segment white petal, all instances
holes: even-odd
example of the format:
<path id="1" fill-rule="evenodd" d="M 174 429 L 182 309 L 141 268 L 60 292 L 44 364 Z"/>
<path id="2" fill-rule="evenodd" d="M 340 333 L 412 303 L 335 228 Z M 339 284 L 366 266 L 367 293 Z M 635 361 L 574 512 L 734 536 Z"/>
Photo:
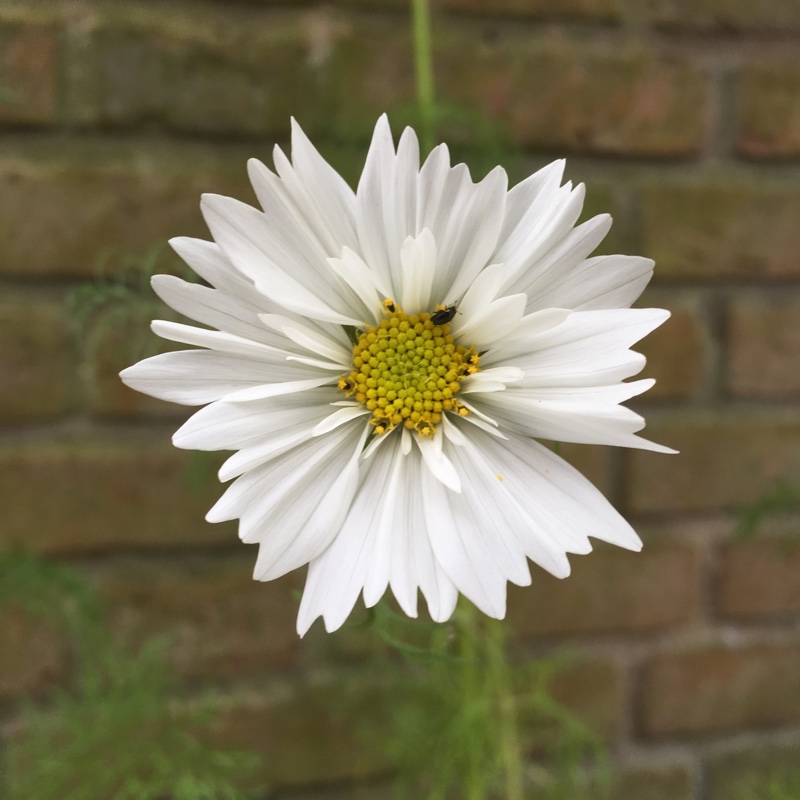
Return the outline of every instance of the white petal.
<path id="1" fill-rule="evenodd" d="M 312 204 L 321 221 L 339 247 L 346 246 L 355 247 L 357 243 L 356 220 L 356 201 L 355 194 L 345 181 L 322 157 L 304 133 L 298 123 L 292 119 L 292 161 L 295 172 L 305 190 L 304 198 L 306 202 Z"/>
<path id="2" fill-rule="evenodd" d="M 257 316 L 260 309 L 223 292 L 195 283 L 190 283 L 172 275 L 155 275 L 151 281 L 151 285 L 158 296 L 169 306 L 180 313 L 204 325 L 210 326 L 222 331 L 276 347 L 283 346 L 282 338 L 263 327 Z M 256 294 L 255 287 L 251 287 L 252 294 Z"/>
<path id="3" fill-rule="evenodd" d="M 612 255 L 592 258 L 582 261 L 570 270 L 565 270 L 554 285 L 542 288 L 535 297 L 529 296 L 529 305 L 545 306 L 550 305 L 564 305 L 576 310 L 627 308 L 639 297 L 652 276 L 654 263 L 651 259 L 632 256 Z"/>
<path id="4" fill-rule="evenodd" d="M 247 532 L 243 540 L 259 540 L 259 551 L 253 577 L 258 580 L 272 580 L 305 564 L 323 552 L 340 530 L 352 502 L 359 480 L 358 457 L 367 431 L 366 426 L 350 426 L 325 454 L 314 453 L 318 458 L 318 464 L 304 464 L 304 475 L 299 492 L 290 489 L 282 498 L 278 494 L 274 482 L 267 491 L 242 517 L 239 527 Z M 277 481 L 285 480 L 286 470 Z"/>
<path id="5" fill-rule="evenodd" d="M 406 313 L 416 314 L 426 310 L 431 306 L 431 291 L 436 270 L 437 251 L 433 235 L 429 229 L 425 228 L 416 238 L 408 236 L 401 247 L 400 257 L 402 272 L 402 282 L 401 306 Z"/>
<path id="6" fill-rule="evenodd" d="M 448 147 L 444 144 L 440 144 L 433 149 L 422 166 L 417 179 L 417 209 L 415 230 L 420 231 L 425 228 L 432 229 L 441 211 L 446 210 L 447 204 L 442 202 L 445 191 L 451 171 Z M 460 175 L 466 174 L 466 168 L 461 164 Z"/>
<path id="7" fill-rule="evenodd" d="M 465 293 L 480 272 L 489 262 L 492 253 L 495 249 L 504 214 L 507 182 L 506 172 L 498 167 L 476 185 L 472 184 L 466 171 L 459 170 L 460 164 L 448 177 L 442 199 L 442 205 L 433 223 L 425 222 L 433 233 L 438 249 L 438 259 L 433 291 L 433 301 L 449 306 Z"/>
<path id="8" fill-rule="evenodd" d="M 416 595 L 418 586 L 423 590 L 433 620 L 444 621 L 452 615 L 457 597 L 455 588 L 434 558 L 428 539 L 420 503 L 414 501 L 416 489 L 423 471 L 420 455 L 416 448 L 407 455 L 402 453 L 402 437 L 385 437 L 389 445 L 377 452 L 351 505 L 350 511 L 338 535 L 327 550 L 311 563 L 298 617 L 298 631 L 302 636 L 317 617 L 324 616 L 326 630 L 336 630 L 345 621 L 363 588 L 367 606 L 375 603 L 390 585 L 403 610 L 411 616 L 416 615 Z"/>
<path id="9" fill-rule="evenodd" d="M 322 266 L 315 264 L 316 257 L 305 252 L 305 240 L 299 234 L 283 237 L 280 232 L 292 226 L 285 213 L 268 220 L 265 214 L 241 202 L 217 195 L 205 194 L 200 207 L 214 237 L 233 264 L 255 283 L 256 287 L 269 298 L 295 313 L 321 320 L 346 325 L 358 325 L 358 319 L 353 317 L 352 305 L 340 290 L 341 284 L 323 280 L 329 269 L 323 255 L 318 256 Z M 337 305 L 336 309 L 321 299 L 319 294 L 324 294 Z"/>
<path id="10" fill-rule="evenodd" d="M 338 342 L 332 339 L 324 333 L 311 327 L 279 315 L 264 314 L 259 316 L 262 322 L 269 327 L 282 333 L 293 342 L 317 355 L 321 356 L 339 364 L 346 369 L 352 360 L 352 353 L 346 349 Z"/>
<path id="11" fill-rule="evenodd" d="M 385 297 L 389 297 L 391 293 L 390 285 L 382 287 L 377 283 L 378 278 L 364 261 L 353 251 L 345 246 L 342 251 L 341 258 L 329 258 L 328 262 L 333 270 L 355 291 L 367 309 L 371 310 L 372 319 L 376 322 L 380 321 L 382 306 L 379 292 Z"/>
<path id="12" fill-rule="evenodd" d="M 400 604 L 405 613 L 412 617 L 417 617 L 417 588 L 415 582 L 410 592 L 410 585 L 413 581 L 413 573 L 407 567 L 403 552 L 397 553 L 397 539 L 405 539 L 410 522 L 407 516 L 408 507 L 407 498 L 409 494 L 408 468 L 414 465 L 403 453 L 395 438 L 391 446 L 381 453 L 382 458 L 376 458 L 371 468 L 377 470 L 373 488 L 379 501 L 379 511 L 373 519 L 373 526 L 369 533 L 372 544 L 372 557 L 370 567 L 364 581 L 363 592 L 364 602 L 367 607 L 372 607 L 380 600 L 389 584 L 393 569 L 406 580 L 400 579 Z M 402 560 L 402 565 L 393 565 L 393 560 L 399 556 Z"/>
<path id="13" fill-rule="evenodd" d="M 474 343 L 480 350 L 506 336 L 519 325 L 525 309 L 527 298 L 523 295 L 513 295 L 499 298 L 485 306 L 471 317 L 467 319 L 459 319 L 453 329 L 462 340 Z"/>
<path id="14" fill-rule="evenodd" d="M 415 437 L 426 466 L 432 475 L 447 488 L 457 493 L 461 493 L 461 484 L 460 479 L 452 463 L 443 452 L 441 440 L 441 428 L 438 428 L 433 439 L 422 436 Z"/>
<path id="15" fill-rule="evenodd" d="M 225 402 L 233 403 L 242 402 L 248 402 L 304 391 L 322 386 L 335 380 L 331 375 L 297 380 L 272 383 L 265 383 L 242 389 L 225 394 L 222 398 Z"/>
<path id="16" fill-rule="evenodd" d="M 400 247 L 406 236 L 413 233 L 412 220 L 407 217 L 408 181 L 417 176 L 398 175 L 397 161 L 388 120 L 384 113 L 377 122 L 356 196 L 357 226 L 361 252 L 365 260 L 376 274 L 376 283 L 389 289 L 388 297 L 399 296 L 398 288 Z M 407 163 L 412 163 L 409 141 L 403 151 Z"/>
<path id="17" fill-rule="evenodd" d="M 449 418 L 450 414 L 444 414 L 442 418 L 443 432 L 445 437 L 453 444 L 457 446 L 463 446 L 465 443 L 465 436 L 462 430 L 451 422 Z"/>
<path id="18" fill-rule="evenodd" d="M 264 464 L 282 454 L 315 437 L 315 431 L 318 425 L 330 416 L 329 407 L 317 406 L 307 410 L 303 416 L 286 414 L 283 420 L 278 420 L 278 426 L 271 430 L 259 425 L 260 437 L 252 443 L 243 446 L 223 463 L 218 473 L 220 481 L 227 481 Z"/>
<path id="19" fill-rule="evenodd" d="M 595 217 L 567 232 L 537 261 L 527 270 L 518 276 L 513 285 L 513 291 L 528 294 L 530 310 L 553 306 L 573 307 L 566 294 L 563 298 L 558 290 L 566 277 L 601 243 L 613 223 L 609 214 L 603 214 Z M 549 302 L 542 299 L 551 292 L 553 299 Z"/>
<path id="20" fill-rule="evenodd" d="M 304 134 L 296 121 L 292 120 L 292 164 L 278 147 L 274 147 L 274 162 L 280 181 L 261 163 L 253 159 L 248 164 L 248 170 L 255 190 L 266 211 L 277 193 L 296 219 L 318 243 L 321 250 L 333 255 L 344 245 L 354 246 L 356 242 L 355 221 L 355 195 L 334 169 L 327 164 Z"/>
<path id="21" fill-rule="evenodd" d="M 169 243 L 178 255 L 204 280 L 217 289 L 258 310 L 269 310 L 271 303 L 256 290 L 253 282 L 238 271 L 224 253 L 217 243 L 186 237 L 176 237 L 169 240 Z"/>
<path id="22" fill-rule="evenodd" d="M 573 227 L 581 212 L 585 191 L 582 184 L 574 188 L 568 183 L 562 187 L 554 189 L 550 188 L 538 193 L 516 227 L 498 247 L 492 256 L 492 260 L 505 264 L 507 268 L 506 287 L 515 286 L 517 279 L 524 275 L 528 280 L 538 273 L 538 262 L 561 241 Z"/>
<path id="23" fill-rule="evenodd" d="M 516 367 L 506 366 L 507 367 L 490 368 L 468 376 L 461 383 L 461 391 L 466 394 L 481 392 L 493 392 L 505 390 L 507 384 L 521 381 L 524 377 L 524 371 Z"/>
<path id="24" fill-rule="evenodd" d="M 473 406 L 470 406 L 462 400 L 462 404 L 470 409 L 473 412 L 465 418 L 465 421 L 477 427 L 495 437 L 504 440 L 508 438 L 505 434 L 498 430 L 496 422 L 489 423 L 482 417 L 486 416 Z"/>
<path id="25" fill-rule="evenodd" d="M 180 448 L 205 450 L 236 449 L 257 443 L 268 435 L 299 423 L 323 418 L 330 413 L 330 404 L 340 393 L 333 387 L 323 387 L 304 391 L 297 395 L 286 395 L 249 403 L 235 403 L 215 402 L 196 412 L 173 434 L 173 444 Z"/>
<path id="26" fill-rule="evenodd" d="M 249 393 L 255 389 L 260 389 L 268 381 L 291 381 L 302 376 L 308 377 L 308 371 L 288 365 L 271 364 L 239 356 L 207 350 L 188 350 L 190 351 L 164 353 L 144 360 L 122 371 L 119 375 L 125 384 L 139 391 L 164 400 L 189 405 L 202 405 L 234 394 Z M 328 382 L 333 379 L 329 376 L 322 379 L 308 379 L 301 382 L 305 389 Z M 275 383 L 268 385 L 278 387 L 286 384 Z"/>
<path id="27" fill-rule="evenodd" d="M 536 348 L 539 335 L 560 325 L 568 319 L 573 311 L 559 308 L 551 308 L 534 312 L 522 318 L 518 326 L 511 331 L 500 341 L 494 344 L 482 358 L 484 364 L 495 363 L 500 361 L 507 362 L 515 356 L 528 353 Z"/>
<path id="28" fill-rule="evenodd" d="M 468 401 L 461 399 L 460 402 L 474 414 L 489 425 L 497 428 L 498 423 L 490 417 L 478 409 L 470 405 Z M 470 420 L 470 417 L 466 418 Z"/>
<path id="29" fill-rule="evenodd" d="M 381 505 L 375 500 L 383 493 L 393 453 L 382 448 L 375 455 L 368 469 L 362 471 L 363 478 L 340 530 L 327 549 L 310 563 L 297 621 L 297 631 L 302 637 L 317 617 L 324 616 L 326 631 L 338 630 L 350 613 L 370 574 L 376 541 L 374 531 L 381 512 Z"/>
<path id="30" fill-rule="evenodd" d="M 530 335 L 525 341 L 527 352 L 521 354 L 520 339 L 513 343 L 513 353 L 507 353 L 501 343 L 483 356 L 480 362 L 487 367 L 506 365 L 519 367 L 526 373 L 521 385 L 528 387 L 609 385 L 628 378 L 641 370 L 645 362 L 644 357 L 629 350 L 631 346 L 665 321 L 670 313 L 659 309 L 619 309 L 574 312 L 561 324 L 542 332 Z"/>
<path id="31" fill-rule="evenodd" d="M 451 448 L 449 454 L 460 469 L 467 469 L 467 463 L 471 463 L 471 495 L 476 503 L 487 503 L 486 492 L 502 498 L 505 492 L 526 511 L 532 524 L 516 528 L 524 548 L 547 545 L 547 552 L 584 553 L 590 550 L 586 537 L 591 536 L 631 550 L 641 550 L 641 541 L 631 527 L 596 488 L 575 469 L 554 453 L 539 443 L 527 438 L 511 437 L 505 443 L 477 431 L 469 431 L 470 448 Z M 541 535 L 546 536 L 549 543 L 532 541 Z M 529 558 L 549 569 L 529 552 Z M 498 500 L 500 507 L 506 500 Z"/>
<path id="32" fill-rule="evenodd" d="M 503 283 L 505 269 L 502 264 L 492 264 L 484 269 L 476 278 L 459 303 L 458 309 L 464 320 L 468 320 L 491 303 L 497 296 Z M 455 331 L 459 321 L 452 327 Z"/>
<path id="33" fill-rule="evenodd" d="M 539 197 L 541 207 L 545 207 L 561 184 L 566 163 L 564 159 L 560 159 L 545 166 L 515 186 L 508 192 L 503 227 L 500 236 L 500 243 L 504 243 L 518 226 L 533 204 Z"/>
<path id="34" fill-rule="evenodd" d="M 430 481 L 422 483 L 422 496 L 434 554 L 458 589 L 487 614 L 497 617 L 504 617 L 507 580 L 523 585 L 530 582 L 526 556 L 560 578 L 570 574 L 566 553 L 586 553 L 591 549 L 587 536 L 591 535 L 631 549 L 640 549 L 641 543 L 633 530 L 590 483 L 571 467 L 538 443 L 514 437 L 507 442 L 499 442 L 477 430 L 470 430 L 466 446 L 456 447 L 445 443 L 445 449 L 471 489 L 460 496 L 449 494 L 441 485 Z"/>
<path id="35" fill-rule="evenodd" d="M 233 481 L 206 516 L 208 522 L 217 522 L 239 518 L 267 495 L 277 498 L 296 491 L 302 494 L 303 488 L 313 491 L 311 477 L 326 467 L 332 457 L 344 464 L 355 452 L 348 447 L 355 448 L 365 428 L 357 422 L 340 428 L 324 437 L 316 438 L 310 436 L 313 423 L 305 426 L 310 434 L 298 444 L 282 451 L 277 450 L 273 458 L 264 461 L 262 465 L 245 473 Z M 246 538 L 252 527 L 240 528 L 240 535 Z M 276 439 L 282 434 L 279 430 L 272 435 Z"/>
<path id="36" fill-rule="evenodd" d="M 284 361 L 289 353 L 285 350 L 221 331 L 204 329 L 175 322 L 160 320 L 154 320 L 151 324 L 152 331 L 164 339 L 206 348 L 220 352 L 224 352 L 264 361 L 270 363 L 278 363 Z"/>
<path id="37" fill-rule="evenodd" d="M 474 518 L 474 504 L 460 495 L 454 495 L 440 482 L 422 477 L 421 486 L 424 513 L 434 555 L 458 590 L 491 617 L 502 618 L 505 614 L 505 588 L 507 573 L 526 568 L 525 555 L 519 552 L 507 552 L 505 540 L 494 536 L 490 544 L 486 539 L 492 534 L 482 529 L 481 520 Z"/>
<path id="38" fill-rule="evenodd" d="M 372 413 L 360 404 L 354 404 L 335 411 L 319 423 L 316 426 L 312 431 L 312 436 L 319 436 L 333 430 L 343 424 L 351 420 Z"/>
<path id="39" fill-rule="evenodd" d="M 655 381 L 642 380 L 608 386 L 522 389 L 512 386 L 507 391 L 491 396 L 481 396 L 478 403 L 500 421 L 505 429 L 526 435 L 549 440 L 621 446 L 671 453 L 676 451 L 633 435 L 644 427 L 645 421 L 641 416 L 618 404 L 649 389 Z"/>
<path id="40" fill-rule="evenodd" d="M 366 461 L 371 458 L 378 449 L 380 447 L 388 441 L 394 441 L 394 439 L 397 434 L 388 434 L 382 435 L 378 434 L 374 434 L 370 443 L 365 449 L 362 455 L 362 460 Z"/>

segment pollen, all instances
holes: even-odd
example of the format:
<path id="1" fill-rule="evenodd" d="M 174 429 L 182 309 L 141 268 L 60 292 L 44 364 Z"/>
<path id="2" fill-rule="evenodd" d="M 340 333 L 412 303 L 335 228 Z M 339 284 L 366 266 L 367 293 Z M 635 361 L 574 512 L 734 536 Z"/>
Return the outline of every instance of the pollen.
<path id="1" fill-rule="evenodd" d="M 448 323 L 435 324 L 432 318 L 438 313 L 408 314 L 388 298 L 383 304 L 385 316 L 378 325 L 357 332 L 358 337 L 353 349 L 353 371 L 339 379 L 337 388 L 363 405 L 372 413 L 370 421 L 376 434 L 386 434 L 400 426 L 416 431 L 421 436 L 432 437 L 445 411 L 465 416 L 471 412 L 457 398 L 463 379 L 479 370 L 480 357 L 474 347 L 466 347 L 456 342 Z"/>

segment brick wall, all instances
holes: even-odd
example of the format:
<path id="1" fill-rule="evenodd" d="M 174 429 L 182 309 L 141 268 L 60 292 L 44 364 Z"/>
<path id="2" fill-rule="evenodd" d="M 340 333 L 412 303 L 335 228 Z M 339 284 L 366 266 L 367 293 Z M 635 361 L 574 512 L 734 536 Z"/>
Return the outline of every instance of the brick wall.
<path id="1" fill-rule="evenodd" d="M 797 518 L 777 516 L 747 543 L 735 540 L 736 507 L 759 500 L 782 475 L 800 482 L 800 2 L 786 0 L 439 0 L 435 25 L 439 95 L 483 111 L 506 132 L 512 149 L 506 164 L 516 180 L 553 157 L 567 154 L 569 177 L 589 183 L 588 206 L 616 216 L 609 248 L 656 258 L 656 277 L 643 302 L 672 309 L 674 318 L 642 346 L 657 386 L 642 403 L 653 439 L 681 449 L 680 457 L 569 446 L 565 451 L 635 523 L 647 545 L 640 556 L 600 546 L 593 557 L 574 559 L 574 576 L 561 583 L 540 572 L 530 590 L 513 590 L 510 615 L 522 654 L 566 647 L 581 663 L 559 679 L 559 695 L 603 729 L 622 772 L 616 800 L 726 800 L 748 768 L 767 770 L 800 759 L 800 563 Z M 216 492 L 213 475 L 191 480 L 193 457 L 169 447 L 169 436 L 185 411 L 129 393 L 114 377 L 131 359 L 119 330 L 89 356 L 76 342 L 64 295 L 93 274 L 108 247 L 137 254 L 175 234 L 205 235 L 197 205 L 202 190 L 251 198 L 243 166 L 248 155 L 267 157 L 273 141 L 285 142 L 293 113 L 334 164 L 353 180 L 375 115 L 413 101 L 406 3 L 396 0 L 275 0 L 2 0 L 0 9 L 0 225 L 0 505 L 4 510 L 0 545 L 20 544 L 80 567 L 107 599 L 114 625 L 132 641 L 166 629 L 176 634 L 173 659 L 189 684 L 220 681 L 220 736 L 268 752 L 267 780 L 306 798 L 356 797 L 342 782 L 380 777 L 387 765 L 369 757 L 333 714 L 331 696 L 357 673 L 358 647 L 347 632 L 328 637 L 315 630 L 300 644 L 293 633 L 298 575 L 264 586 L 249 581 L 254 554 L 238 544 L 233 526 L 208 526 L 202 518 Z M 64 673 L 64 649 L 54 632 L 35 629 L 21 616 L 6 612 L 0 628 L 0 697 L 41 689 Z M 469 126 L 453 125 L 456 144 L 470 153 Z M 248 696 L 247 710 L 225 712 L 227 695 Z"/>

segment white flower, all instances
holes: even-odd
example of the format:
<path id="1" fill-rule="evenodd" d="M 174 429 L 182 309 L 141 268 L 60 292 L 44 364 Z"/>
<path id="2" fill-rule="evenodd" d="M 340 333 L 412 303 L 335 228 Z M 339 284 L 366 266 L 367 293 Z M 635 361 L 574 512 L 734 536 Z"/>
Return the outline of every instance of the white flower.
<path id="1" fill-rule="evenodd" d="M 668 318 L 666 310 L 629 309 L 651 277 L 653 261 L 620 255 L 587 258 L 610 229 L 611 217 L 603 214 L 575 227 L 584 200 L 584 186 L 561 185 L 563 160 L 545 167 L 509 191 L 505 171 L 498 167 L 475 185 L 465 165 L 450 166 L 448 149 L 438 145 L 420 168 L 417 137 L 406 128 L 395 151 L 386 116 L 378 121 L 357 192 L 351 190 L 294 123 L 291 161 L 276 147 L 275 172 L 253 159 L 248 171 L 263 212 L 225 196 L 205 195 L 201 207 L 215 242 L 176 238 L 170 244 L 211 288 L 161 274 L 152 287 L 169 306 L 208 328 L 155 320 L 152 330 L 167 339 L 200 347 L 151 357 L 121 373 L 125 384 L 155 397 L 189 405 L 205 405 L 178 430 L 173 441 L 180 448 L 238 451 L 220 468 L 220 480 L 236 478 L 206 517 L 213 522 L 238 518 L 241 540 L 260 544 L 254 578 L 268 581 L 306 564 L 310 565 L 297 623 L 301 636 L 321 614 L 329 631 L 341 627 L 361 592 L 370 607 L 390 588 L 406 614 L 416 616 L 419 589 L 434 621 L 451 617 L 459 591 L 493 618 L 505 616 L 506 583 L 530 584 L 529 559 L 560 578 L 569 575 L 568 553 L 588 553 L 589 535 L 635 551 L 642 546 L 635 532 L 590 483 L 537 439 L 627 446 L 673 452 L 635 436 L 645 421 L 620 403 L 649 389 L 653 380 L 624 381 L 641 370 L 646 359 L 628 348 Z"/>

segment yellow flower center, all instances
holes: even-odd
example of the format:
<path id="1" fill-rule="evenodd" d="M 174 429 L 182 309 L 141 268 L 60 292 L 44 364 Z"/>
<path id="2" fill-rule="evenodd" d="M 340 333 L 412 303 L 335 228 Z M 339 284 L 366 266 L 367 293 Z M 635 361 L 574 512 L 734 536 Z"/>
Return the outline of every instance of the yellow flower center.
<path id="1" fill-rule="evenodd" d="M 456 343 L 450 331 L 449 320 L 452 316 L 445 307 L 437 306 L 434 312 L 408 315 L 388 299 L 384 304 L 387 315 L 380 323 L 361 332 L 353 349 L 353 368 L 348 376 L 340 378 L 338 388 L 373 412 L 370 421 L 375 427 L 374 434 L 386 434 L 401 424 L 423 436 L 433 436 L 436 426 L 447 411 L 465 416 L 470 412 L 457 398 L 463 378 L 478 371 L 480 358 L 473 346 L 468 348 Z M 434 324 L 433 317 L 448 318 L 448 323 Z"/>

